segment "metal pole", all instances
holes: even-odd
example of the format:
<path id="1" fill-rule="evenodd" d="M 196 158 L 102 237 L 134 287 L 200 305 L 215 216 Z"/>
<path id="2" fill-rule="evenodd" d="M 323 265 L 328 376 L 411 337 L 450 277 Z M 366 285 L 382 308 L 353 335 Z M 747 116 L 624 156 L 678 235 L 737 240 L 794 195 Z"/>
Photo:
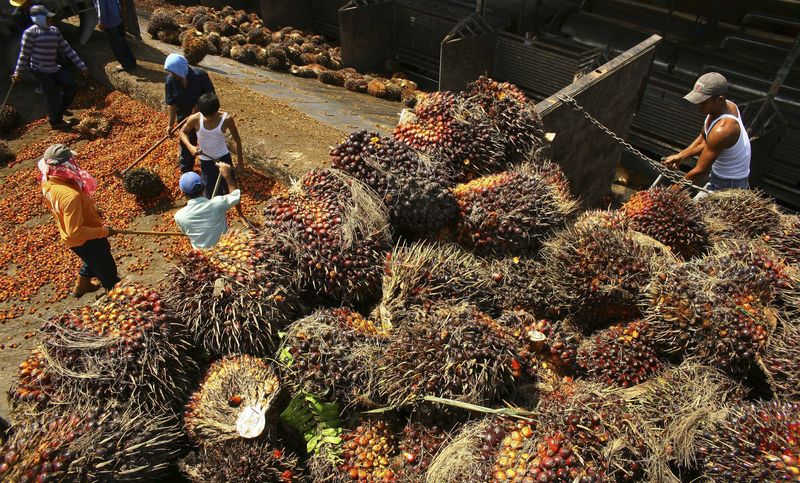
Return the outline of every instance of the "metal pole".
<path id="1" fill-rule="evenodd" d="M 800 54 L 800 34 L 798 34 L 792 46 L 788 52 L 782 65 L 777 72 L 773 82 L 761 107 L 752 122 L 749 132 L 757 132 L 758 123 L 764 115 L 783 85 L 784 81 L 788 76 L 797 58 Z"/>

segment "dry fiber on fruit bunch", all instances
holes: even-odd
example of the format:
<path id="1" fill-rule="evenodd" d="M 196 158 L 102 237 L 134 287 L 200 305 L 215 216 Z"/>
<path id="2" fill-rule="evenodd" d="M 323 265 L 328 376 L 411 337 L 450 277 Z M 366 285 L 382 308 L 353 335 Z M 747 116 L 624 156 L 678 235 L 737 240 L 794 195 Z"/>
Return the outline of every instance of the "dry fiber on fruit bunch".
<path id="1" fill-rule="evenodd" d="M 699 200 L 698 207 L 712 243 L 719 241 L 742 239 L 755 239 L 767 233 L 780 224 L 781 214 L 778 208 L 771 199 L 759 191 L 743 190 L 721 190 Z"/>
<path id="2" fill-rule="evenodd" d="M 667 246 L 677 255 L 685 259 L 700 256 L 705 253 L 708 242 L 708 230 L 705 225 L 702 211 L 685 190 L 677 190 L 673 188 L 655 188 L 639 192 L 630 199 L 621 209 L 627 223 L 632 229 L 646 234 Z"/>
<path id="3" fill-rule="evenodd" d="M 350 134 L 347 139 L 331 150 L 332 166 L 348 173 L 367 185 L 381 197 L 389 212 L 393 227 L 402 232 L 425 234 L 442 229 L 455 221 L 458 208 L 452 195 L 448 190 L 445 182 L 440 181 L 444 167 L 429 158 L 414 151 L 405 144 L 369 131 L 361 130 Z"/>
<path id="4" fill-rule="evenodd" d="M 735 244 L 720 244 L 705 258 L 670 267 L 658 274 L 647 294 L 649 303 L 647 317 L 660 350 L 683 357 L 691 357 L 701 362 L 714 365 L 736 375 L 742 375 L 753 369 L 755 363 L 764 352 L 770 335 L 784 316 L 793 317 L 782 312 L 785 299 L 796 297 L 797 279 L 796 272 L 781 262 L 772 251 L 760 244 L 752 242 L 739 242 Z"/>
<path id="5" fill-rule="evenodd" d="M 413 416 L 407 420 L 389 414 L 372 416 L 363 415 L 354 419 L 343 432 L 339 449 L 340 459 L 334 462 L 322 455 L 314 456 L 309 462 L 310 472 L 315 481 L 402 482 L 425 482 L 425 473 L 432 458 L 439 450 L 448 437 L 444 427 L 431 420 L 416 420 Z"/>
<path id="6" fill-rule="evenodd" d="M 451 92 L 441 91 L 420 95 L 412 114 L 403 117 L 394 132 L 395 139 L 405 143 L 411 147 L 447 164 L 458 176 L 459 180 L 468 180 L 481 175 L 501 171 L 508 166 L 505 157 L 505 148 L 499 128 L 480 106 Z"/>
<path id="7" fill-rule="evenodd" d="M 102 112 L 96 111 L 90 111 L 84 115 L 74 129 L 85 137 L 91 138 L 104 137 L 108 135 L 112 128 L 110 121 Z"/>
<path id="8" fill-rule="evenodd" d="M 21 119 L 19 112 L 13 105 L 6 104 L 0 112 L 0 134 L 5 134 L 20 125 Z"/>
<path id="9" fill-rule="evenodd" d="M 578 351 L 576 361 L 580 374 L 609 386 L 631 387 L 650 379 L 663 369 L 664 363 L 660 358 L 648 323 L 644 321 L 635 321 L 624 325 L 614 325 L 602 332 L 593 335 Z"/>
<path id="10" fill-rule="evenodd" d="M 800 387 L 797 383 L 800 373 L 800 328 L 796 322 L 788 322 L 784 321 L 781 325 L 771 336 L 760 362 L 761 368 L 766 374 L 774 398 L 781 401 L 800 401 Z"/>
<path id="11" fill-rule="evenodd" d="M 544 266 L 538 258 L 512 256 L 490 262 L 491 275 L 494 282 L 491 292 L 497 308 L 509 311 L 521 310 L 535 314 L 540 317 L 548 317 L 555 316 L 557 311 L 557 305 L 554 301 L 554 294 L 550 282 L 546 280 Z"/>
<path id="12" fill-rule="evenodd" d="M 139 285 L 123 285 L 114 289 L 97 305 L 86 306 L 53 318 L 43 326 L 38 337 L 38 346 L 20 367 L 15 387 L 10 391 L 12 407 L 16 418 L 25 419 L 52 405 L 94 402 L 113 399 L 141 406 L 150 410 L 173 408 L 181 404 L 198 370 L 192 356 L 193 348 L 183 326 L 163 303 L 158 293 Z"/>
<path id="13" fill-rule="evenodd" d="M 621 227 L 608 227 L 601 224 L 582 223 L 561 232 L 546 242 L 543 250 L 545 274 L 552 285 L 554 296 L 564 313 L 570 314 L 584 331 L 591 331 L 608 322 L 622 322 L 640 317 L 639 297 L 649 282 L 654 268 L 666 257 L 658 247 L 642 238 L 648 238 Z"/>
<path id="14" fill-rule="evenodd" d="M 316 296 L 344 302 L 369 300 L 378 293 L 383 258 L 390 247 L 388 215 L 382 203 L 375 194 L 359 181 L 340 171 L 333 169 L 323 169 L 309 173 L 286 193 L 268 201 L 265 208 L 265 233 L 280 234 L 300 270 L 303 287 Z"/>
<path id="15" fill-rule="evenodd" d="M 551 175 L 538 166 L 526 164 L 517 167 L 513 170 L 478 178 L 465 184 L 459 185 L 452 190 L 459 207 L 459 214 L 453 233 L 455 240 L 479 254 L 500 256 L 521 254 L 537 250 L 545 238 L 566 225 L 578 208 L 577 202 L 570 196 L 565 196 L 562 190 L 551 182 Z M 552 165 L 547 169 L 557 169 Z"/>
<path id="16" fill-rule="evenodd" d="M 180 467 L 184 475 L 191 481 L 199 483 L 260 483 L 264 482 L 289 483 L 303 480 L 297 456 L 280 445 L 261 440 L 238 440 L 210 443 L 198 449 L 181 461 Z"/>
<path id="17" fill-rule="evenodd" d="M 789 263 L 793 264 L 800 267 L 800 215 L 782 215 L 779 223 L 768 231 L 762 238 L 767 244 Z"/>
<path id="18" fill-rule="evenodd" d="M 493 291 L 496 278 L 485 262 L 455 245 L 419 242 L 406 246 L 399 245 L 386 258 L 382 282 L 382 299 L 373 312 L 371 317 L 385 327 L 396 327 L 405 321 L 403 315 L 407 310 L 432 304 L 447 303 L 458 305 L 468 303 L 488 312 L 495 308 L 496 303 Z"/>
<path id="19" fill-rule="evenodd" d="M 185 323 L 197 344 L 215 357 L 238 353 L 266 355 L 274 350 L 276 333 L 298 313 L 300 301 L 298 291 L 298 274 L 293 262 L 286 254 L 287 249 L 280 234 L 229 231 L 211 250 L 193 250 L 182 256 L 168 274 L 169 288 L 166 299 Z"/>
<path id="20" fill-rule="evenodd" d="M 267 440 L 274 431 L 270 422 L 273 418 L 279 396 L 280 382 L 275 372 L 265 360 L 245 355 L 223 358 L 213 363 L 208 370 L 199 388 L 192 396 L 186 408 L 184 419 L 186 429 L 189 436 L 197 445 L 204 446 L 239 439 L 250 439 L 262 437 Z"/>
<path id="21" fill-rule="evenodd" d="M 541 121 L 536 113 L 534 105 L 519 88 L 509 82 L 498 82 L 483 75 L 475 81 L 467 85 L 461 95 L 480 106 L 498 127 L 499 131 L 503 137 L 506 160 L 517 160 L 520 155 L 525 155 L 530 152 L 539 153 L 547 146 L 542 128 Z"/>
<path id="22" fill-rule="evenodd" d="M 699 437 L 697 461 L 697 469 L 711 481 L 747 482 L 758 481 L 800 481 L 800 408 L 796 402 L 782 403 L 773 401 L 731 406 L 722 416 L 708 422 Z"/>
<path id="23" fill-rule="evenodd" d="M 0 451 L 0 477 L 5 481 L 23 482 L 56 481 L 87 482 L 98 481 L 157 481 L 166 476 L 174 463 L 186 449 L 178 417 L 167 413 L 149 413 L 118 406 L 105 407 L 72 407 L 62 413 L 49 413 L 40 420 L 28 422 L 18 427 Z"/>
<path id="24" fill-rule="evenodd" d="M 466 481 L 499 482 L 527 481 L 570 482 L 632 481 L 641 478 L 646 447 L 634 428 L 639 425 L 636 417 L 624 410 L 621 399 L 618 394 L 595 385 L 583 383 L 565 383 L 553 393 L 544 395 L 532 418 L 520 420 L 491 417 L 466 425 L 434 459 L 427 474 L 428 481 Z"/>
<path id="25" fill-rule="evenodd" d="M 291 388 L 293 393 L 306 392 L 325 398 L 352 404 L 364 403 L 374 397 L 370 392 L 374 387 L 381 345 L 388 335 L 387 330 L 348 308 L 322 309 L 309 316 L 292 323 L 287 329 L 278 358 L 282 364 L 285 383 Z"/>
<path id="26" fill-rule="evenodd" d="M 4 176 L 2 200 L 0 204 L 0 229 L 6 242 L 0 252 L 0 303 L 12 300 L 27 301 L 49 283 L 52 287 L 52 295 L 47 297 L 48 301 L 60 300 L 67 296 L 73 286 L 80 261 L 59 239 L 58 228 L 41 196 L 36 174 L 38 170 L 32 165 Z M 125 229 L 137 217 L 144 214 L 147 209 L 161 202 L 170 202 L 179 196 L 177 182 L 155 199 L 143 201 L 123 189 L 121 180 L 114 174 L 121 166 L 125 166 L 163 136 L 163 131 L 154 120 L 162 119 L 163 114 L 118 92 L 109 92 L 99 87 L 95 89 L 83 89 L 76 96 L 76 108 L 87 106 L 105 106 L 98 110 L 105 116 L 126 119 L 126 124 L 117 126 L 106 138 L 99 138 L 83 142 L 76 148 L 79 164 L 98 180 L 98 189 L 93 198 L 95 205 L 103 214 L 103 223 Z M 164 179 L 177 179 L 179 172 L 174 162 L 173 147 L 165 144 L 152 153 L 144 164 Z M 80 137 L 77 133 L 56 133 L 43 140 L 26 144 L 17 154 L 17 162 L 37 160 L 48 146 L 54 143 L 74 144 Z M 114 241 L 114 254 L 118 257 L 135 250 L 138 255 L 142 253 L 134 237 L 116 237 Z M 48 121 L 41 119 L 27 125 L 26 132 L 37 130 Z M 45 258 L 49 263 L 40 263 Z"/>
<path id="27" fill-rule="evenodd" d="M 476 404 L 490 404 L 506 393 L 512 392 L 516 382 L 536 377 L 537 366 L 525 364 L 531 360 L 516 337 L 490 317 L 469 306 L 438 306 L 429 309 L 413 308 L 402 315 L 409 320 L 401 322 L 398 329 L 393 330 L 380 355 L 376 385 L 380 399 L 390 406 L 414 405 L 424 396 L 428 395 L 448 398 Z"/>
<path id="28" fill-rule="evenodd" d="M 677 367 L 667 369 L 645 383 L 623 391 L 622 396 L 629 411 L 637 415 L 644 431 L 649 453 L 645 470 L 649 481 L 655 481 L 676 483 L 681 481 L 680 475 L 684 472 L 689 473 L 694 465 L 701 425 L 732 403 L 739 403 L 745 395 L 745 389 L 714 368 L 691 363 L 684 363 Z"/>

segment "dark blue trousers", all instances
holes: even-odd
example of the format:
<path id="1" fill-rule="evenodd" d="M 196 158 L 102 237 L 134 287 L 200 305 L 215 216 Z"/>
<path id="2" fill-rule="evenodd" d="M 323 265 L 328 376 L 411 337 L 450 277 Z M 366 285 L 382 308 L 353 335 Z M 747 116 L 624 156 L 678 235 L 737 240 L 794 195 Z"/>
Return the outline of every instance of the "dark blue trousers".
<path id="1" fill-rule="evenodd" d="M 136 59 L 126 39 L 126 33 L 123 24 L 121 24 L 115 27 L 105 29 L 112 52 L 117 60 L 121 65 L 123 69 L 128 70 L 135 68 L 137 64 Z"/>
<path id="2" fill-rule="evenodd" d="M 77 84 L 67 70 L 61 67 L 54 73 L 45 73 L 33 71 L 41 86 L 43 92 L 47 99 L 48 107 L 48 119 L 51 125 L 59 124 L 63 122 L 63 111 L 69 108 L 74 98 L 77 88 Z"/>
<path id="3" fill-rule="evenodd" d="M 111 252 L 110 244 L 107 237 L 89 240 L 79 247 L 71 247 L 72 251 L 81 259 L 83 263 L 79 272 L 80 276 L 94 277 L 98 278 L 105 289 L 110 291 L 120 280 L 115 261 Z"/>
<path id="4" fill-rule="evenodd" d="M 184 144 L 179 141 L 180 150 L 179 157 L 179 162 L 182 175 L 183 174 L 194 170 L 195 158 Z M 195 145 L 197 144 L 197 139 L 196 132 L 192 131 L 188 136 L 191 143 Z M 183 119 L 178 119 L 178 123 Z"/>
<path id="5" fill-rule="evenodd" d="M 217 160 L 201 160 L 201 166 L 202 178 L 205 184 L 205 194 L 206 198 L 211 198 L 216 183 L 219 176 L 219 169 L 216 165 L 217 162 L 223 162 L 232 165 L 232 158 L 230 153 Z M 220 180 L 220 186 L 216 194 L 221 195 L 228 194 L 228 187 L 224 178 Z"/>

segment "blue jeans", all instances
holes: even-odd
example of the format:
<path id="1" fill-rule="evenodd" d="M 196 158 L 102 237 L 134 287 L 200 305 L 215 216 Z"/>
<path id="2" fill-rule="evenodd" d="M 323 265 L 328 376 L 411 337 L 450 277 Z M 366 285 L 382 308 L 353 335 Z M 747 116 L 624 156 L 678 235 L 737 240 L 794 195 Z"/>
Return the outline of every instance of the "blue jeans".
<path id="1" fill-rule="evenodd" d="M 731 189 L 750 189 L 749 182 L 749 178 L 735 179 L 727 179 L 719 177 L 712 172 L 710 176 L 709 181 L 706 187 L 709 191 L 717 191 Z"/>
<path id="2" fill-rule="evenodd" d="M 83 245 L 71 248 L 74 253 L 81 259 L 83 263 L 79 272 L 80 276 L 94 277 L 98 278 L 105 289 L 110 290 L 120 281 L 115 261 L 111 252 L 110 244 L 107 238 L 98 238 L 86 241 Z"/>
<path id="3" fill-rule="evenodd" d="M 55 125 L 63 123 L 63 111 L 69 108 L 74 98 L 77 89 L 77 85 L 73 78 L 64 68 L 59 66 L 58 70 L 54 73 L 45 73 L 33 71 L 34 76 L 38 79 L 43 92 L 47 99 L 48 109 L 48 119 L 51 125 Z"/>
<path id="4" fill-rule="evenodd" d="M 112 52 L 117 60 L 125 70 L 129 70 L 137 66 L 137 62 L 126 39 L 126 33 L 122 23 L 117 26 L 105 29 Z"/>
<path id="5" fill-rule="evenodd" d="M 201 160 L 201 166 L 202 178 L 205 184 L 205 196 L 210 199 L 214 190 L 215 185 L 219 176 L 219 169 L 216 165 L 217 162 L 223 162 L 232 165 L 232 158 L 230 152 L 224 156 L 216 160 Z M 228 193 L 228 189 L 227 184 L 224 179 L 221 179 L 219 188 L 217 191 L 217 195 L 223 195 Z"/>

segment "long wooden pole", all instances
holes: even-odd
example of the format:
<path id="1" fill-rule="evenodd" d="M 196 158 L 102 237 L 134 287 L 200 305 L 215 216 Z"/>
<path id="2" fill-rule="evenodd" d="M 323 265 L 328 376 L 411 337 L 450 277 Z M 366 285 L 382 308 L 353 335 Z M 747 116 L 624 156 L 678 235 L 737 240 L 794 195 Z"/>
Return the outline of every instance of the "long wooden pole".
<path id="1" fill-rule="evenodd" d="M 167 134 L 163 137 L 146 151 L 130 165 L 117 174 L 120 176 L 124 176 L 126 173 L 137 165 L 164 142 L 168 139 L 179 129 L 185 124 L 189 117 L 187 117 L 179 123 Z"/>
<path id="2" fill-rule="evenodd" d="M 6 95 L 0 108 L 0 115 L 8 102 L 11 93 L 13 89 L 14 84 L 13 81 L 10 85 Z"/>
<path id="3" fill-rule="evenodd" d="M 185 236 L 185 234 L 181 232 L 168 232 L 152 231 L 130 230 L 123 230 L 119 229 L 121 230 L 116 230 L 117 233 L 122 234 L 136 235 L 159 236 Z"/>

